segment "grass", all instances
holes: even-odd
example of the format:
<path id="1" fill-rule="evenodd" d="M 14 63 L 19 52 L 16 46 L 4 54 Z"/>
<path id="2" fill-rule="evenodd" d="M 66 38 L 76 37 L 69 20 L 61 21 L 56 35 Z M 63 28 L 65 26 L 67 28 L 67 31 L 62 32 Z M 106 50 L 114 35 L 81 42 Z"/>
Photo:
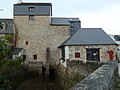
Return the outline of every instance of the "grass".
<path id="1" fill-rule="evenodd" d="M 120 90 L 120 78 L 118 78 L 115 86 L 115 90 Z"/>

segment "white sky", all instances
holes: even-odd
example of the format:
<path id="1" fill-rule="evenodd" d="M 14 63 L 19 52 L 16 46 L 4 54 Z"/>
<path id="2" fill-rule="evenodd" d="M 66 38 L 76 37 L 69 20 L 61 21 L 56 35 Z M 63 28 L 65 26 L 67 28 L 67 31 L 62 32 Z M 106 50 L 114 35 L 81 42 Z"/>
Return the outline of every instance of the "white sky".
<path id="1" fill-rule="evenodd" d="M 120 4 L 120 0 L 21 0 L 24 2 L 50 2 L 52 3 L 53 11 L 53 16 L 66 17 L 78 17 L 80 19 L 82 28 L 103 28 L 103 30 L 109 34 L 120 34 Z M 0 18 L 13 18 L 13 4 L 15 4 L 20 0 L 0 0 Z M 3 10 L 3 11 L 1 10 L 2 8 Z"/>

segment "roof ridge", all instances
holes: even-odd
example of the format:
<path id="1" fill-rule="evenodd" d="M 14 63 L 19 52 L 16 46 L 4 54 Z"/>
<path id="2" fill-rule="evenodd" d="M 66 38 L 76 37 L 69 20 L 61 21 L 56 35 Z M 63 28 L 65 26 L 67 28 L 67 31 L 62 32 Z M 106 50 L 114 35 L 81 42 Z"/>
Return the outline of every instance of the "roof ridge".
<path id="1" fill-rule="evenodd" d="M 82 31 L 81 27 L 77 32 L 68 39 L 63 43 L 59 46 L 59 48 L 63 46 L 70 45 L 94 45 L 92 44 L 97 45 L 116 45 L 116 42 L 110 38 L 106 32 L 101 28 L 87 28 L 86 30 L 86 27 L 84 31 L 84 28 Z"/>
<path id="2" fill-rule="evenodd" d="M 52 3 L 51 2 L 47 3 L 49 2 L 25 2 L 21 3 L 13 4 L 15 5 L 20 5 L 33 4 L 43 4 L 48 5 L 52 5 Z"/>
<path id="3" fill-rule="evenodd" d="M 71 18 L 75 19 L 73 18 L 80 19 L 77 17 L 50 17 L 53 18 L 60 18 L 60 19 L 62 18 L 65 19 L 63 18 L 67 19 L 65 18 L 69 19 Z"/>
<path id="4" fill-rule="evenodd" d="M 104 30 L 102 28 L 79 28 L 82 29 L 101 29 Z"/>

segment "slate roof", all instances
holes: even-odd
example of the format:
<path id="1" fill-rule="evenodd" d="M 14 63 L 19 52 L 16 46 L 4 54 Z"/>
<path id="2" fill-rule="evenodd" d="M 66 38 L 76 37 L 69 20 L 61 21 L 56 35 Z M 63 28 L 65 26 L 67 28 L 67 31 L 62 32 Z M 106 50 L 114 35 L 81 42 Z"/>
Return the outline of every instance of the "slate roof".
<path id="1" fill-rule="evenodd" d="M 13 28 L 13 19 L 0 19 L 0 21 L 3 23 L 5 23 L 6 28 L 5 26 L 5 31 L 1 30 L 0 29 L 0 34 L 1 34 L 14 33 Z"/>
<path id="2" fill-rule="evenodd" d="M 18 6 L 19 5 L 34 5 L 47 6 L 52 6 L 52 3 L 26 3 L 22 2 L 24 3 L 22 3 L 13 4 Z"/>
<path id="3" fill-rule="evenodd" d="M 79 18 L 70 18 L 58 17 L 52 17 L 51 20 L 51 25 L 70 25 L 71 20 L 72 22 L 79 21 L 80 21 Z"/>
<path id="4" fill-rule="evenodd" d="M 82 28 L 78 30 L 73 36 L 68 39 L 62 44 L 58 47 L 60 47 L 68 45 L 112 45 L 110 44 L 114 45 L 112 44 L 118 44 L 113 40 L 104 32 L 102 28 Z"/>
<path id="5" fill-rule="evenodd" d="M 23 48 L 13 48 L 12 51 L 12 55 L 18 55 L 19 53 Z"/>

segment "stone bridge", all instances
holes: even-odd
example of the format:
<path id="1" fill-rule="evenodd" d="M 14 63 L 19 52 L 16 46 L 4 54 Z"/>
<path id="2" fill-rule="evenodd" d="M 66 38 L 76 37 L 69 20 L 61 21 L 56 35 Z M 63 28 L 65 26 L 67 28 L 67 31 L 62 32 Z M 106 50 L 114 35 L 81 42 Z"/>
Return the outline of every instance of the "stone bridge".
<path id="1" fill-rule="evenodd" d="M 96 70 L 91 74 L 89 75 L 84 79 L 75 85 L 70 89 L 68 90 L 115 90 L 115 81 L 117 73 L 117 69 L 118 63 L 114 61 L 109 61 L 108 63 L 102 66 Z"/>

